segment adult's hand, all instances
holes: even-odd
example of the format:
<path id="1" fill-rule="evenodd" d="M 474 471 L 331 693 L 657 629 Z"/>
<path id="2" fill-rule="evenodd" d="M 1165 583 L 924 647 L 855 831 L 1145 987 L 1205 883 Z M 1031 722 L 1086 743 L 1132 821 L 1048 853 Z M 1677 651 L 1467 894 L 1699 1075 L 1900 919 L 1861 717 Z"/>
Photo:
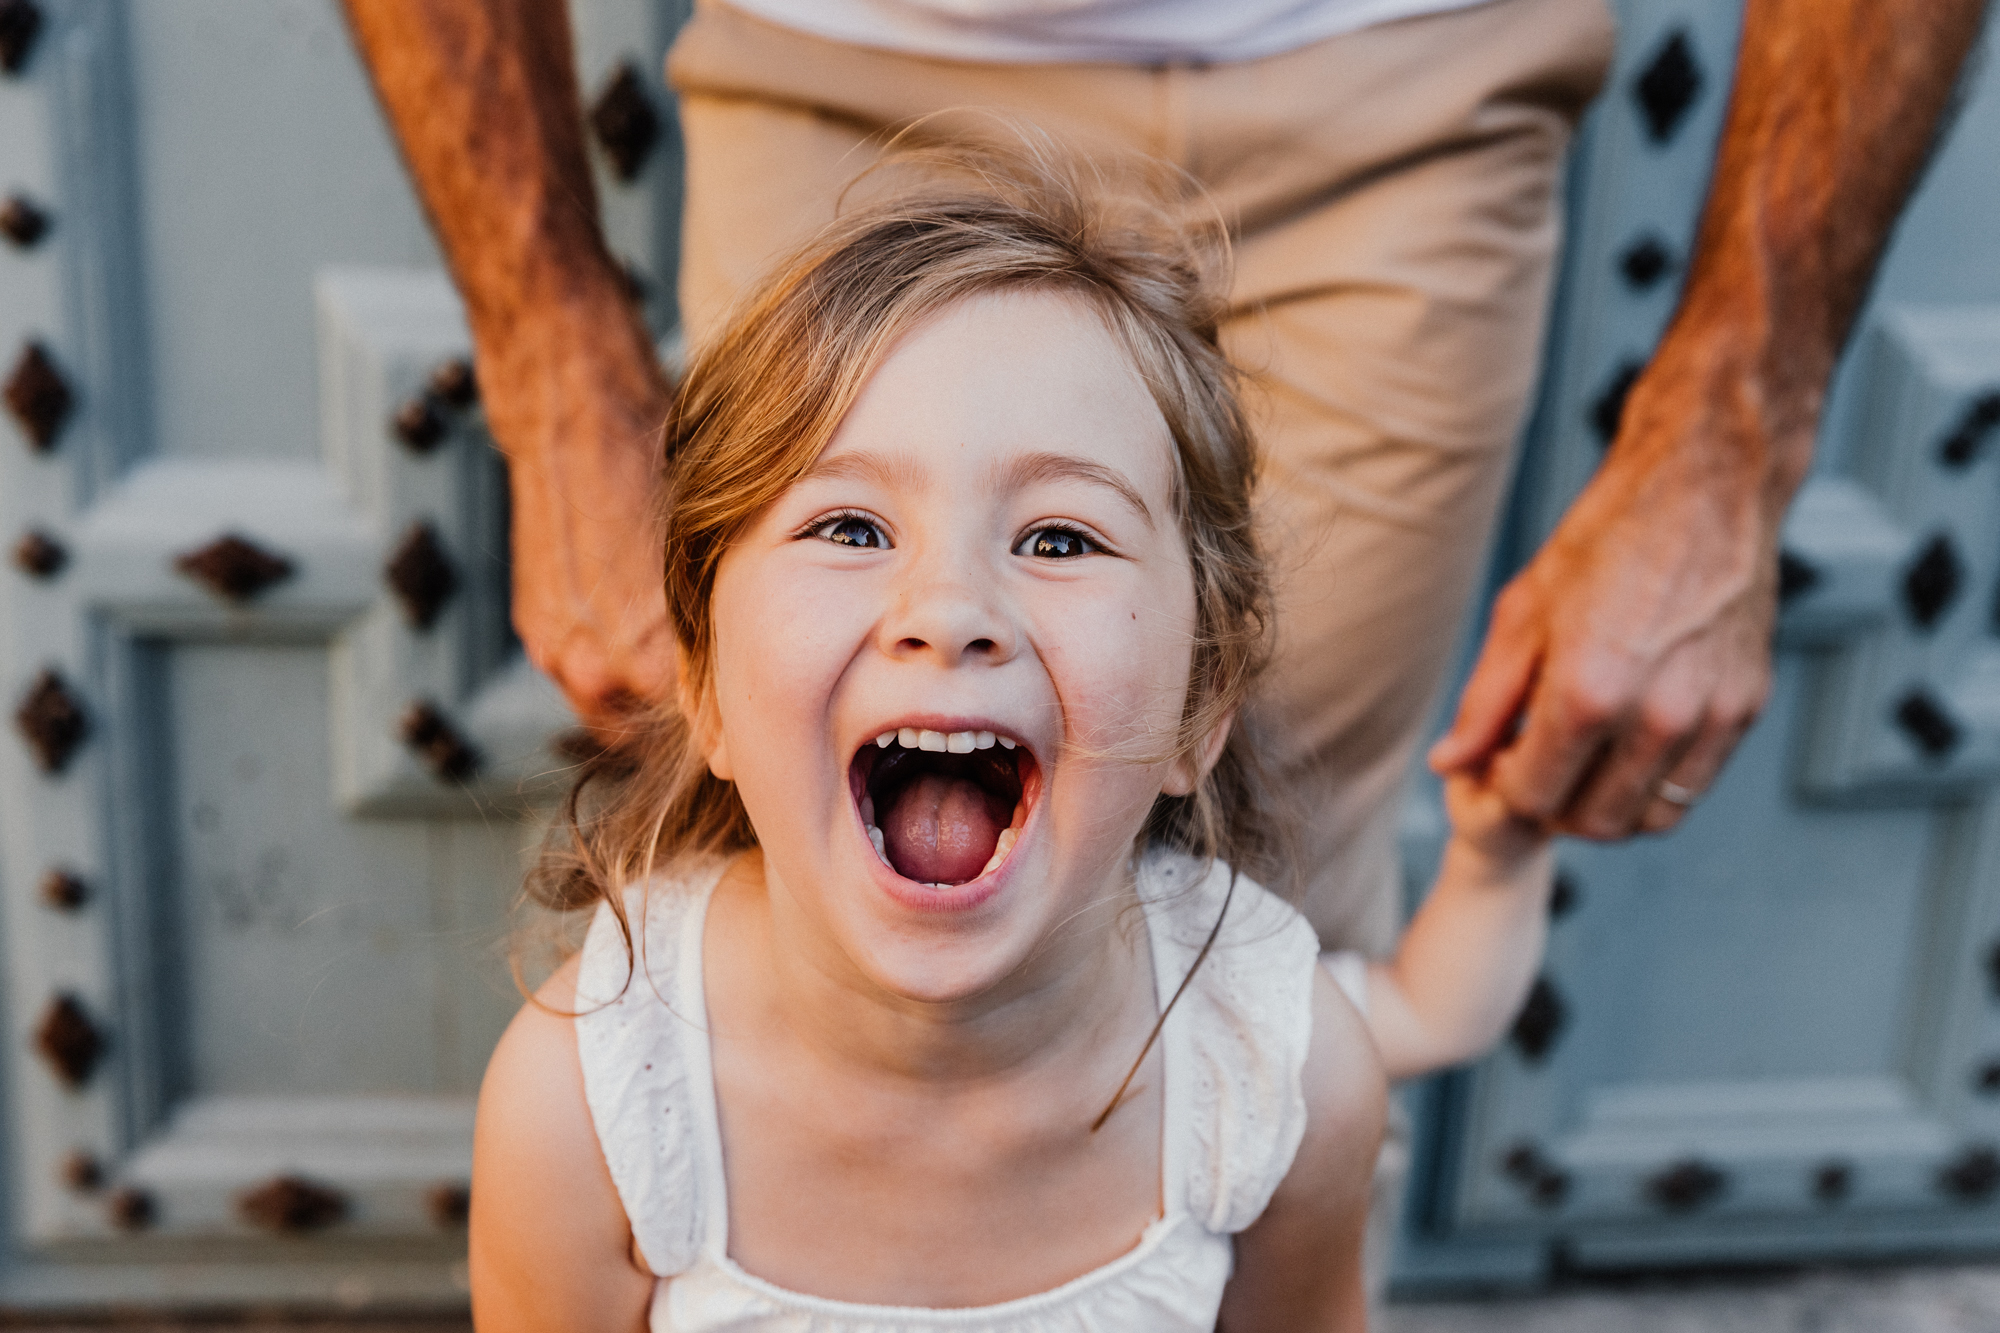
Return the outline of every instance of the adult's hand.
<path id="1" fill-rule="evenodd" d="M 1785 496 L 1772 496 L 1760 473 L 1774 434 L 1754 393 L 1701 370 L 1662 364 L 1633 388 L 1618 445 L 1541 550 L 1496 600 L 1487 640 L 1462 697 L 1455 725 L 1430 756 L 1440 772 L 1463 772 L 1490 761 L 1490 781 L 1514 811 L 1574 834 L 1603 840 L 1672 827 L 1710 782 L 1761 708 L 1769 689 L 1777 536 Z"/>
<path id="2" fill-rule="evenodd" d="M 1650 368 L 1634 386 L 1606 461 L 1541 550 L 1502 594 L 1452 729 L 1430 754 L 1440 773 L 1490 768 L 1493 784 L 1520 815 L 1603 840 L 1672 827 L 1711 781 L 1767 697 L 1779 523 L 1808 465 L 1824 387 L 1894 221 L 1931 148 L 1962 62 L 1980 27 L 1986 0 L 1748 0 L 1736 81 L 1682 303 Z"/>
<path id="3" fill-rule="evenodd" d="M 532 660 L 560 684 L 581 717 L 607 742 L 615 743 L 635 705 L 668 697 L 674 656 L 666 622 L 653 513 L 658 431 L 666 414 L 668 387 L 620 270 L 604 245 L 583 134 L 566 7 L 557 0 L 345 0 L 350 25 L 466 304 L 489 426 L 509 462 L 515 623 Z"/>
<path id="4" fill-rule="evenodd" d="M 489 427 L 509 455 L 514 625 L 532 662 L 559 685 L 582 720 L 603 742 L 615 744 L 639 707 L 672 697 L 675 650 L 662 587 L 656 496 L 659 433 L 667 409 L 664 381 L 606 356 L 596 343 L 562 336 L 565 321 L 552 321 L 547 328 L 525 331 L 503 352 L 479 357 Z M 534 363 L 527 367 L 505 365 L 517 357 Z"/>

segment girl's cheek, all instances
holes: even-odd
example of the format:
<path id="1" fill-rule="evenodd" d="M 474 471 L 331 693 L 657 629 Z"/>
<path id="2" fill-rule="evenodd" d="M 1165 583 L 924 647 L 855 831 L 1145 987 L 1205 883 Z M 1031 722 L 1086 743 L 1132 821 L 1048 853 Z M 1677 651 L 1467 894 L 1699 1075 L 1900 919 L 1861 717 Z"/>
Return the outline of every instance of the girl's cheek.
<path id="1" fill-rule="evenodd" d="M 1071 605 L 1061 616 L 1042 618 L 1040 648 L 1073 725 L 1107 742 L 1177 728 L 1184 705 L 1187 678 L 1191 663 L 1192 614 L 1186 627 L 1175 624 L 1179 617 L 1151 611 L 1143 600 L 1130 596 L 1097 600 L 1093 605 Z M 1172 605 L 1171 591 L 1162 600 Z"/>
<path id="2" fill-rule="evenodd" d="M 742 591 L 749 638 L 768 651 L 783 650 L 761 664 L 767 669 L 779 673 L 810 672 L 827 653 L 851 649 L 857 638 L 865 635 L 879 613 L 879 593 L 870 580 L 848 571 L 835 572 L 777 566 Z"/>

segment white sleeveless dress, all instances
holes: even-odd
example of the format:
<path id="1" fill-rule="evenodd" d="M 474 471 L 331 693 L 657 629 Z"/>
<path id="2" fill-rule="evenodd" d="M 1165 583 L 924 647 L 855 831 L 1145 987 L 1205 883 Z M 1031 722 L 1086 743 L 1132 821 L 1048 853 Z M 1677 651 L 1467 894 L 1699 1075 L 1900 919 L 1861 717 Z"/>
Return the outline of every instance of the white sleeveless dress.
<path id="1" fill-rule="evenodd" d="M 577 1033 L 587 1099 L 601 1145 L 641 1254 L 658 1279 L 650 1311 L 652 1333 L 1180 1333 L 1211 1333 L 1232 1263 L 1232 1236 L 1258 1218 L 1292 1163 L 1305 1127 L 1301 1072 L 1311 1032 L 1311 992 L 1318 947 L 1312 930 L 1293 909 L 1247 879 L 1238 878 L 1218 942 L 1164 1026 L 1163 1214 L 1124 1255 L 1052 1290 L 991 1305 L 942 1309 L 856 1304 L 786 1290 L 742 1270 L 728 1255 L 728 1206 L 706 1026 L 701 949 L 706 908 L 723 866 L 713 865 L 626 899 L 642 970 L 629 986 L 625 942 L 607 905 L 600 908 L 586 938 L 578 981 Z M 1161 1006 L 1181 984 L 1222 908 L 1231 872 L 1178 857 L 1151 856 L 1138 871 Z"/>

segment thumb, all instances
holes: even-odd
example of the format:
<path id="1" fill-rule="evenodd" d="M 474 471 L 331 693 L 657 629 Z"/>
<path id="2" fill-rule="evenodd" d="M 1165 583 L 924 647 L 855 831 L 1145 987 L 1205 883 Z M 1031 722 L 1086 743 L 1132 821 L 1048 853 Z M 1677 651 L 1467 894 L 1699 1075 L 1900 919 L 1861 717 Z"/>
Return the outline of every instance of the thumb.
<path id="1" fill-rule="evenodd" d="M 1490 633 L 1461 695 L 1451 729 L 1429 750 L 1428 761 L 1434 772 L 1444 774 L 1471 769 L 1489 762 L 1513 732 L 1515 722 L 1529 696 L 1542 656 L 1540 637 L 1516 631 L 1503 631 L 1496 626 Z"/>

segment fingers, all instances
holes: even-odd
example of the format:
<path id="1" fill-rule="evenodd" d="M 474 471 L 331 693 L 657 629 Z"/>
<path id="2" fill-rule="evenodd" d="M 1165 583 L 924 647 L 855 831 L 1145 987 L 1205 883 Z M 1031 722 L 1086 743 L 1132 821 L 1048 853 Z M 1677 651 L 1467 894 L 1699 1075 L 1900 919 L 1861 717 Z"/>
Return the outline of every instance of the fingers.
<path id="1" fill-rule="evenodd" d="M 1573 661 L 1544 669 L 1534 688 L 1520 735 L 1492 762 L 1491 779 L 1511 808 L 1525 818 L 1541 822 L 1559 821 L 1573 803 L 1575 793 L 1600 767 L 1623 722 L 1636 688 L 1623 664 L 1601 660 L 1580 672 Z"/>
<path id="2" fill-rule="evenodd" d="M 1677 826 L 1713 784 L 1722 767 L 1747 729 L 1747 724 L 1715 725 L 1706 728 L 1689 748 L 1679 763 L 1664 775 L 1642 815 L 1636 831 L 1646 833 L 1664 833 Z M 1665 782 L 1692 798 L 1682 803 L 1658 793 Z"/>
<path id="3" fill-rule="evenodd" d="M 1638 830 L 1658 801 L 1661 781 L 1674 771 L 1709 726 L 1707 688 L 1711 683 L 1682 659 L 1656 674 L 1614 731 L 1596 768 L 1571 796 L 1560 820 L 1565 833 L 1603 840 L 1622 838 Z"/>
<path id="4" fill-rule="evenodd" d="M 579 720 L 601 744 L 614 748 L 630 737 L 652 705 L 671 697 L 674 673 L 672 654 L 654 641 L 661 636 L 649 636 L 646 644 L 607 646 L 581 633 L 571 633 L 551 652 L 530 652 L 535 665 L 559 686 Z"/>
<path id="5" fill-rule="evenodd" d="M 1529 605 L 1531 594 L 1518 583 L 1505 589 L 1496 601 L 1491 626 L 1478 659 L 1462 693 L 1452 727 L 1431 749 L 1427 759 L 1433 770 L 1441 774 L 1477 768 L 1487 763 L 1509 740 L 1534 684 L 1544 645 L 1543 633 Z"/>
<path id="6" fill-rule="evenodd" d="M 1683 721 L 1678 712 L 1643 708 L 1635 721 L 1608 746 L 1603 760 L 1574 795 L 1559 821 L 1564 833 L 1597 840 L 1616 840 L 1641 830 L 1649 820 L 1670 828 L 1687 809 L 1661 797 L 1662 783 L 1677 769 L 1704 731 L 1701 717 Z M 1680 789 L 1697 796 L 1703 788 L 1682 782 Z"/>
<path id="7" fill-rule="evenodd" d="M 1460 770 L 1445 778 L 1443 795 L 1454 837 L 1486 856 L 1507 860 L 1533 850 L 1550 836 L 1553 831 L 1519 817 L 1481 776 Z"/>
<path id="8" fill-rule="evenodd" d="M 1670 658 L 1648 683 L 1606 749 L 1601 763 L 1579 784 L 1557 822 L 1562 832 L 1597 840 L 1616 840 L 1641 832 L 1661 833 L 1676 827 L 1710 785 L 1761 709 L 1768 682 L 1768 667 L 1762 655 L 1740 657 L 1694 645 Z"/>

